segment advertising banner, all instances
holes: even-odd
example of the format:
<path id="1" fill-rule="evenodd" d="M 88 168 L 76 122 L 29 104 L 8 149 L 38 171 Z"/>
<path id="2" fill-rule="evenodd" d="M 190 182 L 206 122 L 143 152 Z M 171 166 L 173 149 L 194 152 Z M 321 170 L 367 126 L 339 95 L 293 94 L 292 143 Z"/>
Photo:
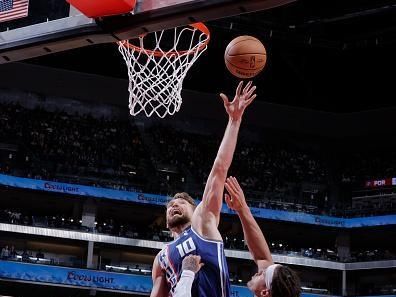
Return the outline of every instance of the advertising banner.
<path id="1" fill-rule="evenodd" d="M 143 204 L 147 204 L 161 206 L 165 206 L 170 198 L 166 196 L 153 194 L 124 191 L 111 189 L 87 186 L 75 184 L 71 184 L 23 178 L 0 174 L 0 185 L 4 185 L 13 187 L 61 193 L 75 195 L 94 197 L 106 199 L 120 200 Z M 396 224 L 396 215 L 390 215 L 366 217 L 352 218 L 347 219 L 343 218 L 309 214 L 301 212 L 293 212 L 260 208 L 251 207 L 252 214 L 257 218 L 292 222 L 326 226 L 340 228 L 352 228 L 373 226 L 390 225 Z M 223 202 L 222 213 L 234 215 L 236 213 L 231 210 Z"/>
<path id="2" fill-rule="evenodd" d="M 32 282 L 64 285 L 78 287 L 88 287 L 94 289 L 98 289 L 115 290 L 133 292 L 144 295 L 149 295 L 152 287 L 152 280 L 150 276 L 116 273 L 83 269 L 77 269 L 44 265 L 23 263 L 19 262 L 3 261 L 0 260 L 0 279 L 14 280 Z M 230 297 L 253 297 L 253 295 L 246 286 L 232 285 L 231 290 Z M 301 297 L 309 297 L 324 296 L 319 294 L 303 293 Z M 336 296 L 324 295 L 327 297 L 334 297 Z"/>

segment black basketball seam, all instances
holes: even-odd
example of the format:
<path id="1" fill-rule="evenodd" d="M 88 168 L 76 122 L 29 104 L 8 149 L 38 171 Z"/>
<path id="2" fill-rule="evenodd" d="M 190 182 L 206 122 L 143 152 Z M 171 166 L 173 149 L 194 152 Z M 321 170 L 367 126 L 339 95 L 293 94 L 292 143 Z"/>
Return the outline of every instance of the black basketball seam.
<path id="1" fill-rule="evenodd" d="M 259 40 L 255 38 L 250 37 L 239 41 L 232 45 L 234 46 L 238 44 L 247 40 L 251 40 L 257 42 L 258 40 L 258 43 L 262 44 L 260 40 L 259 42 Z"/>
<path id="2" fill-rule="evenodd" d="M 227 62 L 233 66 L 239 69 L 246 70 L 254 70 L 263 69 L 265 65 L 263 67 L 257 68 L 243 68 L 236 65 L 230 62 L 230 61 L 226 59 Z"/>
<path id="3" fill-rule="evenodd" d="M 243 53 L 245 54 L 231 55 L 227 54 L 227 56 L 232 57 L 243 55 L 261 55 L 266 56 L 265 52 L 264 54 L 262 53 Z"/>
<path id="4" fill-rule="evenodd" d="M 238 44 L 247 40 L 251 40 L 260 43 L 265 48 L 263 44 L 262 44 L 260 40 L 257 39 L 252 37 L 249 37 L 245 39 L 239 41 L 232 45 L 234 46 Z M 225 54 L 229 54 L 228 53 L 231 48 L 229 48 L 226 52 Z M 228 46 L 227 47 L 228 49 Z"/>

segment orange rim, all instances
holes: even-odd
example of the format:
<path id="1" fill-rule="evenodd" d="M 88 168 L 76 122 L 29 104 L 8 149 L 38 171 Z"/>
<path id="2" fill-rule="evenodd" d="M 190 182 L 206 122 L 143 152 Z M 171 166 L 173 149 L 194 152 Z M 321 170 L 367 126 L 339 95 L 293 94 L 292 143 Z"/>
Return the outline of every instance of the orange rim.
<path id="1" fill-rule="evenodd" d="M 167 52 L 155 51 L 142 48 L 129 43 L 125 40 L 126 41 L 119 41 L 118 44 L 120 45 L 139 52 L 144 52 L 148 54 L 146 55 L 156 56 L 154 57 L 169 56 L 188 54 L 192 54 L 194 52 L 189 50 L 177 51 L 169 51 Z M 206 25 L 202 23 L 194 23 L 189 25 L 191 27 L 198 30 L 207 36 L 207 39 L 198 47 L 198 51 L 202 50 L 206 47 L 210 40 L 210 32 Z"/>

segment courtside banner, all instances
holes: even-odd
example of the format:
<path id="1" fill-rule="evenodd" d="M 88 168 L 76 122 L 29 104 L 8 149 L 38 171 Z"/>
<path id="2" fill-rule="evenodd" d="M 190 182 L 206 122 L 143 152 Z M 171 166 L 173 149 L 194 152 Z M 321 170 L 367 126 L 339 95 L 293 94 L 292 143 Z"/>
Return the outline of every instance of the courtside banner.
<path id="1" fill-rule="evenodd" d="M 5 261 L 0 261 L 0 278 L 5 279 L 11 279 L 23 281 L 53 284 L 81 287 L 100 288 L 105 289 L 125 291 L 144 293 L 148 294 L 151 290 L 152 285 L 152 281 L 150 277 L 138 275 L 104 272 L 85 269 L 76 269 L 44 265 Z"/>
<path id="2" fill-rule="evenodd" d="M 75 269 L 62 267 L 6 261 L 0 261 L 0 278 L 5 279 L 22 281 L 64 285 L 66 286 L 85 287 L 100 289 L 115 290 L 133 292 L 145 295 L 149 295 L 152 288 L 152 280 L 150 276 L 106 272 L 84 269 Z M 253 297 L 253 295 L 246 287 L 240 286 L 231 286 L 231 296 L 240 297 Z"/>
<path id="3" fill-rule="evenodd" d="M 5 261 L 0 261 L 0 279 L 53 284 L 57 284 L 61 286 L 86 287 L 94 289 L 99 289 L 133 292 L 144 295 L 149 295 L 152 288 L 152 280 L 150 276 L 144 276 L 140 275 L 106 272 L 84 269 L 76 269 L 44 265 L 23 263 L 19 262 Z M 230 297 L 253 297 L 253 295 L 247 287 L 236 285 L 231 285 Z M 314 297 L 319 296 L 334 297 L 336 296 L 302 293 L 301 297 Z"/>
<path id="4" fill-rule="evenodd" d="M 61 193 L 72 195 L 76 195 L 118 200 L 128 201 L 136 203 L 156 205 L 164 206 L 169 201 L 169 197 L 161 195 L 134 192 L 117 190 L 73 184 L 62 183 L 35 179 L 23 178 L 0 174 L 0 185 L 27 189 Z M 343 218 L 309 214 L 301 212 L 291 212 L 285 211 L 251 207 L 252 215 L 258 218 L 291 222 L 327 226 L 338 228 L 354 228 L 387 225 L 396 225 L 396 215 L 390 215 L 366 217 L 352 218 L 347 219 Z M 223 203 L 222 213 L 227 214 L 235 215 L 235 212 L 231 210 Z"/>

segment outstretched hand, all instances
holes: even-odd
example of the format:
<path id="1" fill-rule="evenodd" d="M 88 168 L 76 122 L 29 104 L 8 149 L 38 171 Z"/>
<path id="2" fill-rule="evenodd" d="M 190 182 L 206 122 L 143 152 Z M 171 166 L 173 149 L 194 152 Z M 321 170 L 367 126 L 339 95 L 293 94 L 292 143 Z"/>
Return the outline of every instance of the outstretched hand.
<path id="1" fill-rule="evenodd" d="M 236 178 L 231 176 L 227 178 L 225 183 L 225 187 L 229 194 L 225 194 L 225 200 L 228 207 L 233 210 L 237 212 L 238 212 L 246 208 L 248 208 L 245 197 L 244 193 L 238 182 Z"/>
<path id="2" fill-rule="evenodd" d="M 254 94 L 257 86 L 252 85 L 252 81 L 249 81 L 243 89 L 243 80 L 238 85 L 234 99 L 230 102 L 228 98 L 225 94 L 221 93 L 220 96 L 222 98 L 227 113 L 232 120 L 240 120 L 247 106 L 249 106 L 256 97 L 258 95 Z"/>

